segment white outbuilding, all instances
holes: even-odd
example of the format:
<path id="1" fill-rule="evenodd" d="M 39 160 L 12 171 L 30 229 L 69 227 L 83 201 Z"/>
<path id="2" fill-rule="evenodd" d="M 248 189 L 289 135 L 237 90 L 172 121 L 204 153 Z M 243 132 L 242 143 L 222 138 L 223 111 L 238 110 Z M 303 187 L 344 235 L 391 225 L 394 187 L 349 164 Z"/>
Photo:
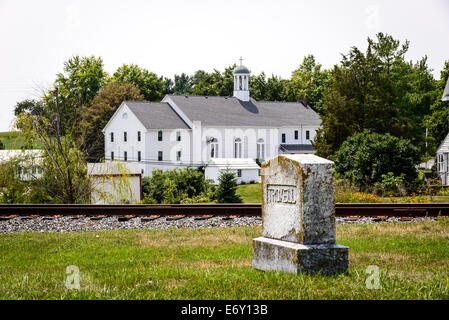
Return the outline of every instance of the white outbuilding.
<path id="1" fill-rule="evenodd" d="M 91 186 L 91 203 L 96 204 L 132 204 L 142 200 L 141 187 L 141 170 L 137 164 L 133 163 L 126 163 L 115 161 L 108 161 L 103 163 L 88 163 L 88 175 Z"/>
<path id="2" fill-rule="evenodd" d="M 205 167 L 205 175 L 206 179 L 212 179 L 214 184 L 218 184 L 218 180 L 221 171 L 227 171 L 234 172 L 237 179 L 237 183 L 256 183 L 260 182 L 260 168 L 258 164 L 252 159 L 218 158 L 214 159 L 210 159 Z"/>
<path id="3" fill-rule="evenodd" d="M 449 184 L 449 134 L 448 134 L 438 148 L 436 153 L 437 157 L 437 173 L 442 182 L 443 185 L 448 186 Z M 443 95 L 441 99 L 443 101 L 449 101 L 449 78 L 448 78 Z"/>

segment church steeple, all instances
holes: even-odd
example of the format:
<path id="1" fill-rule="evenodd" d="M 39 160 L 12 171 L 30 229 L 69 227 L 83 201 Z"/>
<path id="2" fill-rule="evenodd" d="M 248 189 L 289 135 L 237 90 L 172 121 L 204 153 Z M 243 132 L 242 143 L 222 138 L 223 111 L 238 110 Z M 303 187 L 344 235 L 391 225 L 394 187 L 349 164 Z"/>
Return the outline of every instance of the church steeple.
<path id="1" fill-rule="evenodd" d="M 233 73 L 234 75 L 234 94 L 233 96 L 243 101 L 248 101 L 250 100 L 249 91 L 249 76 L 250 72 L 246 67 L 242 65 L 242 62 L 243 58 L 240 58 L 240 65 L 234 69 Z"/>

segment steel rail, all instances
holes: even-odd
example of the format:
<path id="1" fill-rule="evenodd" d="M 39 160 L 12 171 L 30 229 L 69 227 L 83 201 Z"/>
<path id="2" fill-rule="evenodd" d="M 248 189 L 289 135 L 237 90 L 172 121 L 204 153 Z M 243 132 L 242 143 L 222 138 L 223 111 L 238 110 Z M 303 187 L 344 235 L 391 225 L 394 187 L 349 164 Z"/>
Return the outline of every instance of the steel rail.
<path id="1" fill-rule="evenodd" d="M 70 216 L 75 215 L 96 216 L 100 215 L 111 216 L 123 216 L 127 215 L 144 216 L 156 215 L 165 216 L 183 215 L 188 216 L 200 216 L 204 215 L 223 216 L 261 216 L 261 204 L 180 204 L 128 205 L 102 205 L 68 204 L 0 204 L 0 216 L 28 216 L 35 215 L 44 216 L 65 215 Z M 449 203 L 337 203 L 335 207 L 336 211 L 336 216 L 351 216 L 370 217 L 381 216 L 392 217 L 443 216 L 449 216 Z"/>

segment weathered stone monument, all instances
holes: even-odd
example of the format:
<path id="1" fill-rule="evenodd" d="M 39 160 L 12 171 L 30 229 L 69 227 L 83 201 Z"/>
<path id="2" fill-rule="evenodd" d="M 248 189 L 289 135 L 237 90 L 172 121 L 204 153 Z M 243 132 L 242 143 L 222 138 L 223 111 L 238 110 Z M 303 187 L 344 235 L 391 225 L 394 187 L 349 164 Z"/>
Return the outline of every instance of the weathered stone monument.
<path id="1" fill-rule="evenodd" d="M 348 269 L 348 247 L 342 246 L 335 243 L 335 196 L 334 163 L 314 155 L 304 154 L 302 155 L 281 155 L 262 164 L 262 185 L 263 189 L 262 206 L 263 231 L 262 236 L 253 240 L 253 265 L 256 269 L 288 272 L 296 274 L 303 272 L 330 274 L 344 272 Z"/>

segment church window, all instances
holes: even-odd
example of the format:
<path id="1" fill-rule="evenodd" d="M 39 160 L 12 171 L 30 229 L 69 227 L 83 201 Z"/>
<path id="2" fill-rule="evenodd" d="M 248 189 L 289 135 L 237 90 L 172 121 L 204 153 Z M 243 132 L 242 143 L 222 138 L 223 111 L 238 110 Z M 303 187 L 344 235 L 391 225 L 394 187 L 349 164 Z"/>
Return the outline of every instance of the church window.
<path id="1" fill-rule="evenodd" d="M 284 132 L 282 135 L 282 143 L 285 143 L 286 141 L 286 135 Z"/>
<path id="2" fill-rule="evenodd" d="M 138 160 L 140 163 L 141 159 L 141 151 L 138 151 Z"/>
<path id="3" fill-rule="evenodd" d="M 114 134 L 112 131 L 110 134 L 110 141 L 113 142 L 114 142 Z"/>
<path id="4" fill-rule="evenodd" d="M 163 153 L 164 152 L 160 151 L 158 153 L 158 161 L 162 161 L 163 159 Z"/>
<path id="5" fill-rule="evenodd" d="M 239 169 L 237 171 L 237 177 L 242 177 L 242 171 L 243 170 Z"/>
<path id="6" fill-rule="evenodd" d="M 310 132 L 308 129 L 306 132 L 306 139 L 309 140 L 310 138 Z"/>
<path id="7" fill-rule="evenodd" d="M 176 132 L 177 137 L 177 141 L 181 141 L 181 132 L 179 131 Z"/>
<path id="8" fill-rule="evenodd" d="M 240 138 L 236 138 L 234 141 L 234 157 L 237 158 L 241 158 L 242 156 L 242 143 Z"/>
<path id="9" fill-rule="evenodd" d="M 257 144 L 257 159 L 264 159 L 265 155 L 265 147 L 264 140 L 262 139 L 258 139 Z"/>
<path id="10" fill-rule="evenodd" d="M 214 137 L 211 141 L 210 148 L 210 157 L 213 158 L 218 158 L 218 140 L 215 138 Z"/>
<path id="11" fill-rule="evenodd" d="M 158 132 L 158 141 L 162 141 L 163 133 L 161 130 L 159 131 Z"/>
<path id="12" fill-rule="evenodd" d="M 295 130 L 294 133 L 295 140 L 298 140 L 299 135 L 298 130 Z"/>
<path id="13" fill-rule="evenodd" d="M 127 153 L 128 152 L 124 151 L 124 161 L 127 161 Z"/>
<path id="14" fill-rule="evenodd" d="M 141 131 L 138 131 L 137 134 L 137 139 L 140 143 L 141 139 Z"/>
<path id="15" fill-rule="evenodd" d="M 127 119 L 128 117 L 127 113 L 125 113 L 122 115 L 122 119 Z"/>
<path id="16" fill-rule="evenodd" d="M 114 158 L 114 152 L 111 152 L 111 159 L 113 162 Z"/>
<path id="17" fill-rule="evenodd" d="M 127 142 L 127 132 L 124 132 L 124 142 Z"/>
<path id="18" fill-rule="evenodd" d="M 179 161 L 181 161 L 181 151 L 177 151 L 177 156 L 176 160 Z"/>

